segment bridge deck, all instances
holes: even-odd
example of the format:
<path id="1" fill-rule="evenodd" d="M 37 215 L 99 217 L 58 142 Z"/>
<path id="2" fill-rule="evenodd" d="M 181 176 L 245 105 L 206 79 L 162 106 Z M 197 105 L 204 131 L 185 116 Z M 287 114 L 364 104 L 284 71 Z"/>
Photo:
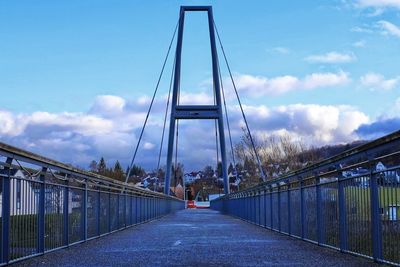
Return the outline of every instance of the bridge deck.
<path id="1" fill-rule="evenodd" d="M 184 210 L 155 221 L 127 229 L 96 240 L 54 252 L 19 263 L 22 266 L 129 266 L 285 266 L 376 266 L 372 261 L 324 248 L 299 240 L 272 232 L 231 217 L 222 215 L 212 210 Z"/>

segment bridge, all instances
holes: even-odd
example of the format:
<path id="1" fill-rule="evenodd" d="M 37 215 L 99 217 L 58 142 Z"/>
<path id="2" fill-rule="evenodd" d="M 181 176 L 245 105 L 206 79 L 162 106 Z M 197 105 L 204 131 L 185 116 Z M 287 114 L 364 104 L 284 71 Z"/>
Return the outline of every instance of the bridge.
<path id="1" fill-rule="evenodd" d="M 298 266 L 372 266 L 382 263 L 400 265 L 400 131 L 388 135 L 274 179 L 266 179 L 235 85 L 226 56 L 213 19 L 211 7 L 182 7 L 177 26 L 178 34 L 170 95 L 172 91 L 166 175 L 163 194 L 136 187 L 128 183 L 129 171 L 124 182 L 80 169 L 4 143 L 0 143 L 0 189 L 1 195 L 0 216 L 0 266 L 14 264 L 24 266 L 40 265 L 47 266 L 195 266 L 199 265 L 220 266 Z M 185 201 L 170 195 L 170 179 L 172 175 L 172 163 L 178 144 L 176 136 L 179 119 L 210 119 L 215 121 L 217 143 L 220 150 L 225 194 L 211 202 L 211 209 L 203 210 L 186 209 Z M 179 106 L 180 66 L 185 12 L 207 11 L 212 57 L 214 106 Z M 225 124 L 228 131 L 229 143 L 233 152 L 229 122 L 217 53 L 217 39 L 227 66 L 259 169 L 260 181 L 259 185 L 230 193 L 227 171 L 227 159 L 225 139 Z M 158 82 L 131 162 L 133 166 L 158 87 Z M 162 75 L 174 37 L 174 33 L 159 79 Z M 163 141 L 167 115 L 164 117 Z"/>

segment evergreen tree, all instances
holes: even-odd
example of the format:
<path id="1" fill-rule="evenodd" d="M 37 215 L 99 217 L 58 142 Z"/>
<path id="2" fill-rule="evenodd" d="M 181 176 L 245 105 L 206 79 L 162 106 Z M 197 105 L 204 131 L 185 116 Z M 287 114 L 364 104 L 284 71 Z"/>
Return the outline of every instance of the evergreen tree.
<path id="1" fill-rule="evenodd" d="M 208 166 L 205 167 L 203 171 L 205 178 L 212 178 L 214 173 L 214 171 L 212 167 L 208 165 Z"/>
<path id="2" fill-rule="evenodd" d="M 228 168 L 228 173 L 233 173 L 234 172 L 234 168 L 232 163 L 231 162 Z"/>
<path id="3" fill-rule="evenodd" d="M 217 167 L 217 172 L 218 178 L 221 177 L 222 177 L 222 162 L 218 162 Z"/>
<path id="4" fill-rule="evenodd" d="M 117 180 L 121 181 L 125 181 L 124 173 L 122 168 L 118 160 L 117 160 L 114 166 L 113 174 L 112 177 Z"/>
<path id="5" fill-rule="evenodd" d="M 101 157 L 100 161 L 97 167 L 98 173 L 102 175 L 106 175 L 107 169 L 106 163 L 103 157 Z"/>

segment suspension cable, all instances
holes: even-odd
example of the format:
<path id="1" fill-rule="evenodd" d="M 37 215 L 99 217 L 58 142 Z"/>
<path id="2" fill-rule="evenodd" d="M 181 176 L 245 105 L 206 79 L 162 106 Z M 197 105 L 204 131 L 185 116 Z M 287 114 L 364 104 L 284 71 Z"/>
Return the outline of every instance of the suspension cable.
<path id="1" fill-rule="evenodd" d="M 240 108 L 249 136 L 252 146 L 258 165 L 260 171 L 261 177 L 263 181 L 267 181 L 265 176 L 262 168 L 260 159 L 255 146 L 253 138 L 251 134 L 249 126 L 242 106 L 238 93 L 229 64 L 227 59 L 223 45 L 216 25 L 214 21 L 213 20 L 214 27 L 216 31 L 218 40 L 223 54 L 224 58 L 230 77 Z"/>
<path id="2" fill-rule="evenodd" d="M 168 94 L 167 103 L 164 116 L 163 128 L 162 132 L 161 141 L 158 159 L 157 168 L 157 173 L 160 167 L 161 156 L 162 152 L 163 144 L 165 133 L 167 117 L 170 102 L 170 98 L 172 89 L 172 85 L 174 74 L 173 74 L 175 69 L 175 65 L 174 63 L 172 70 L 170 82 L 169 86 L 169 90 Z M 175 63 L 176 61 L 176 55 L 174 61 Z"/>
<path id="3" fill-rule="evenodd" d="M 219 156 L 219 149 L 218 134 L 217 125 L 217 121 L 215 118 L 214 122 L 215 130 L 216 149 L 217 159 L 217 174 L 218 176 L 218 172 Z M 213 85 L 214 89 L 213 92 L 214 90 L 214 105 L 216 105 L 216 98 L 215 85 Z"/>
<path id="4" fill-rule="evenodd" d="M 238 174 L 237 170 L 235 157 L 234 152 L 232 139 L 230 127 L 229 118 L 227 108 L 226 101 L 223 84 L 221 71 L 220 68 L 219 62 L 217 62 L 217 66 L 218 68 L 221 86 L 222 95 L 223 97 L 223 101 L 225 113 L 226 120 L 227 124 L 228 134 L 230 143 L 232 159 L 234 165 L 234 169 L 236 174 L 236 178 L 238 178 Z"/>
<path id="5" fill-rule="evenodd" d="M 176 130 L 175 147 L 175 156 L 174 177 L 175 182 L 174 184 L 175 186 L 174 191 L 175 196 L 176 194 L 177 179 L 178 161 L 178 149 L 179 131 L 179 118 L 176 122 Z M 177 103 L 179 106 L 180 100 L 180 86 L 178 87 L 177 98 Z"/>
<path id="6" fill-rule="evenodd" d="M 137 153 L 146 125 L 153 105 L 158 89 L 165 68 L 169 55 L 176 33 L 179 23 L 180 17 L 177 24 L 176 24 L 174 32 L 168 48 L 166 56 L 164 60 L 160 74 L 155 88 L 149 108 L 142 128 L 137 144 L 135 148 L 134 154 L 131 161 L 128 172 L 125 179 L 125 184 L 128 181 Z"/>

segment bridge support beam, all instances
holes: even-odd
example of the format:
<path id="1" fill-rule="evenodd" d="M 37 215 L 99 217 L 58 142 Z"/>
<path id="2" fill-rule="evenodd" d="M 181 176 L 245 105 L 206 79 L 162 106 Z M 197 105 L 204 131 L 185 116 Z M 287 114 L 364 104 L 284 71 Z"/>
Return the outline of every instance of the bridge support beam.
<path id="1" fill-rule="evenodd" d="M 225 141 L 224 126 L 222 108 L 222 103 L 218 62 L 218 58 L 215 37 L 213 15 L 211 6 L 198 6 L 194 7 L 182 6 L 180 12 L 179 24 L 175 60 L 174 79 L 169 130 L 169 134 L 166 173 L 164 191 L 165 194 L 170 194 L 170 186 L 172 170 L 172 164 L 176 125 L 176 120 L 181 119 L 213 119 L 217 120 L 218 125 L 219 141 L 221 154 L 222 172 L 224 183 L 224 193 L 228 194 L 230 190 L 227 169 L 226 145 Z M 212 59 L 212 67 L 214 91 L 216 100 L 216 106 L 180 106 L 178 103 L 178 94 L 180 86 L 181 64 L 182 45 L 183 39 L 184 20 L 186 11 L 202 11 L 207 12 L 208 16 L 209 33 Z"/>

